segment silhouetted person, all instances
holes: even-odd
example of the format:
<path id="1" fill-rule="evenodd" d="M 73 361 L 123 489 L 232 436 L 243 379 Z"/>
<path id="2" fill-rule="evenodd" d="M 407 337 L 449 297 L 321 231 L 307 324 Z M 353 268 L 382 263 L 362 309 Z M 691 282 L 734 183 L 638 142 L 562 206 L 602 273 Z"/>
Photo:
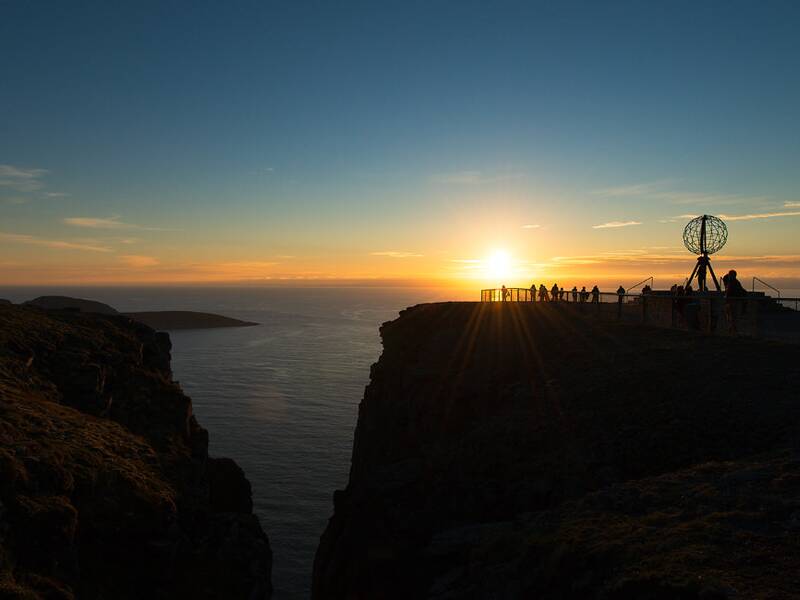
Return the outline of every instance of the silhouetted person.
<path id="1" fill-rule="evenodd" d="M 693 289 L 691 285 L 690 284 L 686 286 L 683 293 L 686 296 L 692 296 L 693 294 Z"/>
<path id="2" fill-rule="evenodd" d="M 650 294 L 652 290 L 652 289 L 649 285 L 645 285 L 642 290 L 642 294 Z"/>
<path id="3" fill-rule="evenodd" d="M 739 308 L 743 303 L 742 300 L 747 297 L 747 292 L 739 281 L 735 270 L 730 270 L 723 278 L 723 283 L 725 287 L 725 295 L 726 299 L 725 310 L 730 333 L 737 334 L 737 324 Z"/>
<path id="4" fill-rule="evenodd" d="M 581 303 L 585 303 L 588 298 L 588 293 L 586 290 L 585 286 L 582 286 L 580 293 L 580 301 Z"/>
<path id="5" fill-rule="evenodd" d="M 559 293 L 559 289 L 557 284 L 554 283 L 551 289 L 551 301 L 555 302 L 556 301 L 558 300 Z"/>
<path id="6" fill-rule="evenodd" d="M 678 289 L 678 288 L 677 284 L 673 284 L 670 289 L 670 293 L 674 296 L 677 295 Z"/>
<path id="7" fill-rule="evenodd" d="M 572 295 L 573 302 L 577 302 L 578 291 L 576 286 L 574 286 L 571 291 Z"/>
<path id="8" fill-rule="evenodd" d="M 544 284 L 540 284 L 539 291 L 539 301 L 542 302 L 546 302 L 548 299 L 548 293 L 546 288 Z"/>
<path id="9" fill-rule="evenodd" d="M 592 303 L 599 303 L 599 289 L 597 285 L 594 285 L 591 291 L 592 299 Z"/>
<path id="10" fill-rule="evenodd" d="M 564 298 L 565 292 L 563 288 L 560 288 L 559 291 L 559 299 L 564 302 Z"/>
<path id="11" fill-rule="evenodd" d="M 530 286 L 530 302 L 534 302 L 535 300 L 536 292 L 536 288 L 535 283 Z"/>
<path id="12" fill-rule="evenodd" d="M 508 291 L 505 285 L 503 285 L 501 289 L 502 289 L 502 301 L 507 301 L 508 297 Z"/>

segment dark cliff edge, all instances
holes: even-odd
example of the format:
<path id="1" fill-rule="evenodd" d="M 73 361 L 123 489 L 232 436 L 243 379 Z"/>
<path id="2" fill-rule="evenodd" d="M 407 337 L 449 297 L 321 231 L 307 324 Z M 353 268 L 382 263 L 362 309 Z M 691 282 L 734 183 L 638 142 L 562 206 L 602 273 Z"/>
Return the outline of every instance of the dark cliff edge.
<path id="1" fill-rule="evenodd" d="M 123 316 L 89 314 L 1 304 L 0 309 L 0 598 L 33 599 L 235 598 L 260 600 L 270 596 L 271 551 L 268 540 L 252 510 L 250 483 L 233 460 L 208 457 L 208 434 L 193 417 L 191 401 L 171 378 L 169 337 Z"/>
<path id="2" fill-rule="evenodd" d="M 570 306 L 446 303 L 415 306 L 381 328 L 384 349 L 360 406 L 348 487 L 334 494 L 335 511 L 321 539 L 314 566 L 313 597 L 317 599 L 459 598 L 628 599 L 800 598 L 800 347 L 778 343 L 717 337 L 585 319 Z"/>

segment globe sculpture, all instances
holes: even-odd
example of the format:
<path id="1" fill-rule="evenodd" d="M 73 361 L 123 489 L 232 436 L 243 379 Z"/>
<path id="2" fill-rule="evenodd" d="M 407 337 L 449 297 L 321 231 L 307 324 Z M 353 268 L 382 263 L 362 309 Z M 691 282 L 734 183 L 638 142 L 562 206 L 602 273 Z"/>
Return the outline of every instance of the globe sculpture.
<path id="1" fill-rule="evenodd" d="M 711 266 L 709 256 L 719 251 L 726 243 L 728 234 L 726 224 L 720 219 L 710 215 L 702 215 L 691 220 L 686 226 L 683 233 L 684 246 L 691 252 L 698 255 L 697 262 L 687 282 L 687 286 L 691 285 L 693 280 L 697 278 L 698 291 L 703 292 L 708 291 L 706 280 L 707 274 L 710 274 L 717 291 L 721 291 L 719 283 Z"/>

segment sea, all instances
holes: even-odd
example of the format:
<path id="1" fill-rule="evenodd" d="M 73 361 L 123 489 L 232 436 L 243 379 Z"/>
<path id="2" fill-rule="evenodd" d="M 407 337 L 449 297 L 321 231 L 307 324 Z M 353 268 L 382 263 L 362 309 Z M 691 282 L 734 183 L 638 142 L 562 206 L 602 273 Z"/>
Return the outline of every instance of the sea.
<path id="1" fill-rule="evenodd" d="M 402 308 L 424 302 L 464 298 L 447 290 L 414 288 L 202 288 L 198 287 L 30 288 L 0 288 L 0 297 L 17 303 L 43 295 L 63 295 L 91 299 L 106 303 L 120 311 L 185 310 L 211 312 L 258 323 L 255 327 L 177 331 L 171 332 L 173 375 L 192 399 L 196 418 L 210 433 L 210 455 L 232 457 L 243 468 L 252 485 L 254 509 L 270 539 L 274 557 L 273 580 L 276 600 L 309 598 L 313 559 L 320 537 L 333 510 L 333 491 L 346 487 L 359 404 L 369 377 L 370 367 L 380 356 L 379 324 L 397 317 Z"/>

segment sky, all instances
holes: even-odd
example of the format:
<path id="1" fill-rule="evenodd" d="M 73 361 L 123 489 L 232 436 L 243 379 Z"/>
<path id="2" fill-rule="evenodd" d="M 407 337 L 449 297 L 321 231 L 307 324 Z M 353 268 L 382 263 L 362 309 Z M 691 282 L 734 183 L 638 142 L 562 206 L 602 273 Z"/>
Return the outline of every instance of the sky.
<path id="1" fill-rule="evenodd" d="M 692 216 L 711 213 L 726 220 L 730 238 L 712 264 L 784 284 L 800 278 L 800 2 L 444 2 L 108 2 L 0 0 L 0 284 L 118 284 L 257 283 L 292 285 L 306 282 L 458 285 L 463 287 L 616 281 L 630 285 L 653 274 L 666 287 L 688 276 L 695 259 L 682 245 L 682 229 Z"/>

